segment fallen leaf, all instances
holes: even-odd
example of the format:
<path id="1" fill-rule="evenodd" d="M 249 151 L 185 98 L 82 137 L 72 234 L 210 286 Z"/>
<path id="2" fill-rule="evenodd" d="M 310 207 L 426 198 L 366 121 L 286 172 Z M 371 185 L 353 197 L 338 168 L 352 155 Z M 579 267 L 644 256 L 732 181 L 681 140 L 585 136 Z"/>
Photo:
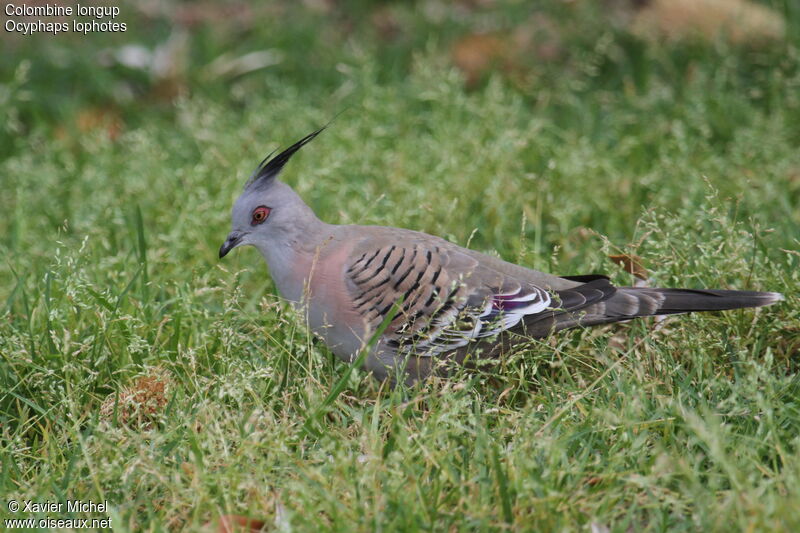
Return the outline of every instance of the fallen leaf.
<path id="1" fill-rule="evenodd" d="M 121 133 L 123 121 L 117 112 L 110 108 L 104 108 L 94 107 L 81 110 L 77 115 L 75 121 L 78 130 L 84 133 L 96 130 L 104 130 L 111 141 L 116 140 Z"/>
<path id="2" fill-rule="evenodd" d="M 631 32 L 643 38 L 652 40 L 665 39 L 671 41 L 677 41 L 697 38 L 709 41 L 724 39 L 734 44 L 750 44 L 757 45 L 783 39 L 786 33 L 786 22 L 780 13 L 766 6 L 746 0 L 651 0 L 634 17 L 631 24 Z"/>
<path id="3" fill-rule="evenodd" d="M 629 254 L 616 254 L 608 256 L 612 261 L 620 265 L 625 271 L 642 280 L 648 280 L 648 273 L 642 263 L 642 259 L 637 256 Z"/>
<path id="4" fill-rule="evenodd" d="M 156 368 L 151 370 L 149 374 L 138 377 L 133 384 L 120 390 L 119 393 L 112 393 L 105 399 L 100 409 L 100 418 L 111 422 L 116 415 L 116 420 L 121 424 L 133 429 L 151 430 L 160 421 L 163 411 L 167 404 L 169 391 L 172 386 L 172 381 L 164 369 Z"/>
<path id="5" fill-rule="evenodd" d="M 594 486 L 599 484 L 602 482 L 602 478 L 601 478 L 597 476 L 593 476 L 586 479 L 585 483 L 590 486 Z"/>
<path id="6" fill-rule="evenodd" d="M 566 48 L 563 43 L 564 28 L 552 18 L 542 13 L 536 13 L 512 27 L 497 32 L 465 34 L 451 46 L 451 59 L 454 65 L 461 70 L 465 77 L 467 88 L 474 88 L 490 71 L 499 71 L 516 81 L 525 80 L 529 74 L 535 73 L 537 65 L 557 61 L 566 54 Z"/>
<path id="7" fill-rule="evenodd" d="M 505 41 L 495 35 L 482 33 L 475 33 L 463 37 L 454 43 L 451 49 L 451 57 L 454 64 L 464 74 L 467 87 L 474 88 L 490 71 L 499 66 L 506 67 L 509 60 L 509 49 Z"/>

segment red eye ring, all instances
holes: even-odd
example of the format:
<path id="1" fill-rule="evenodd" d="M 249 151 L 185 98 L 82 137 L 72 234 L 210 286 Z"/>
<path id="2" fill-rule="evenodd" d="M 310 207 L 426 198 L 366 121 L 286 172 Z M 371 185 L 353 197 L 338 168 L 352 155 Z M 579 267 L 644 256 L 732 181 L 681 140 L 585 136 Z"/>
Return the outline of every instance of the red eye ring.
<path id="1" fill-rule="evenodd" d="M 264 206 L 260 206 L 253 210 L 252 216 L 251 225 L 255 226 L 260 224 L 264 222 L 268 217 L 271 211 L 271 208 Z"/>

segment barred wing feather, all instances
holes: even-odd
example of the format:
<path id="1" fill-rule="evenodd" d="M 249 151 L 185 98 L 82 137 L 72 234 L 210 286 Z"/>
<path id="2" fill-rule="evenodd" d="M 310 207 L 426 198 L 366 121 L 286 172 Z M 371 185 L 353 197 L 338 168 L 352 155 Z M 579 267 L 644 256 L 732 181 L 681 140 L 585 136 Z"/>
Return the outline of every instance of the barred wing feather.
<path id="1" fill-rule="evenodd" d="M 347 269 L 353 305 L 372 329 L 378 327 L 395 304 L 399 304 L 399 310 L 386 332 L 388 346 L 400 354 L 414 354 L 420 356 L 433 356 L 462 347 L 476 340 L 492 337 L 519 324 L 527 317 L 548 312 L 554 305 L 553 296 L 545 289 L 521 282 L 479 264 L 474 258 L 460 252 L 420 243 L 393 245 L 362 253 Z"/>

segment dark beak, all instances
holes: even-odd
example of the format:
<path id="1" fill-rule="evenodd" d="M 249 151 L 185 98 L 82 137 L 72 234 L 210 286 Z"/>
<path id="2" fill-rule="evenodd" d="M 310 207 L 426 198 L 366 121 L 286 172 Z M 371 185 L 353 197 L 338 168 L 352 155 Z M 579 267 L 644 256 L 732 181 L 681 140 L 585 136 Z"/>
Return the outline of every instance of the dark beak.
<path id="1" fill-rule="evenodd" d="M 237 232 L 233 232 L 228 235 L 226 240 L 220 248 L 219 253 L 219 258 L 223 258 L 225 256 L 234 248 L 240 244 L 244 234 Z"/>

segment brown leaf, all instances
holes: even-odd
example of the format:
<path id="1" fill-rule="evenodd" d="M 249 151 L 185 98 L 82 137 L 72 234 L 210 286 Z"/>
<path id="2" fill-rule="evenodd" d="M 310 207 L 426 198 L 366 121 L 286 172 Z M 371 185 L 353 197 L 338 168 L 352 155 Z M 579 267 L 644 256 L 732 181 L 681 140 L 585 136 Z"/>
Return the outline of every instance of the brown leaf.
<path id="1" fill-rule="evenodd" d="M 520 81 L 535 73 L 537 65 L 560 60 L 566 52 L 562 37 L 564 30 L 554 19 L 538 12 L 511 27 L 489 33 L 471 33 L 463 36 L 455 42 L 451 48 L 451 60 L 465 75 L 467 88 L 473 88 L 488 73 L 495 70 L 502 72 L 511 80 Z"/>
<path id="2" fill-rule="evenodd" d="M 123 124 L 122 120 L 118 113 L 112 108 L 89 107 L 78 112 L 75 118 L 75 124 L 78 130 L 83 133 L 98 130 L 104 130 L 110 140 L 114 141 L 118 138 L 121 132 Z"/>
<path id="3" fill-rule="evenodd" d="M 673 41 L 684 40 L 693 38 L 711 41 L 722 38 L 734 44 L 752 44 L 756 45 L 783 39 L 786 32 L 786 22 L 780 13 L 766 6 L 747 0 L 652 0 L 634 17 L 631 27 L 632 32 L 646 39 L 664 39 Z"/>
<path id="4" fill-rule="evenodd" d="M 194 478 L 196 474 L 195 466 L 191 463 L 185 461 L 181 463 L 180 467 L 184 474 L 189 478 Z"/>
<path id="5" fill-rule="evenodd" d="M 119 393 L 112 393 L 105 399 L 100 409 L 100 417 L 105 420 L 111 421 L 116 413 L 117 420 L 122 424 L 132 429 L 150 430 L 159 420 L 168 402 L 168 392 L 172 385 L 170 377 L 163 369 L 155 368 L 147 375 L 138 377 L 133 384 L 120 390 Z"/>
<path id="6" fill-rule="evenodd" d="M 642 280 L 648 280 L 648 273 L 642 263 L 642 259 L 637 256 L 629 254 L 616 254 L 608 256 L 612 261 L 620 265 L 625 271 Z"/>
<path id="7" fill-rule="evenodd" d="M 455 42 L 451 49 L 451 57 L 454 64 L 461 70 L 465 77 L 467 88 L 473 88 L 486 75 L 496 67 L 507 65 L 510 58 L 509 53 L 509 48 L 504 40 L 495 35 L 480 33 L 466 35 Z"/>

